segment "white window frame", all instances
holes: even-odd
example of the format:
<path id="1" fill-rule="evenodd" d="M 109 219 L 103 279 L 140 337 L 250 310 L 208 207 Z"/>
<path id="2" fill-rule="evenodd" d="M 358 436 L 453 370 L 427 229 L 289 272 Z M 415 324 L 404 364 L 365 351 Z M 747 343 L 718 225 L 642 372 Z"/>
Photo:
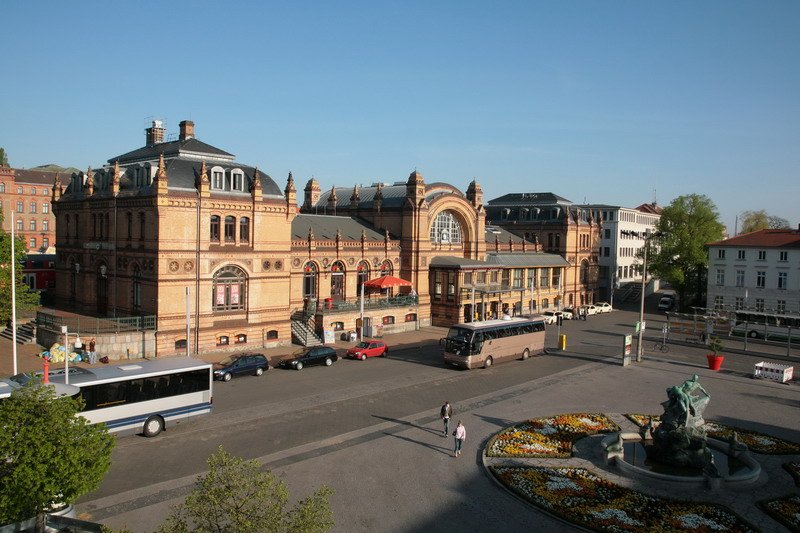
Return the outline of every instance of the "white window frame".
<path id="1" fill-rule="evenodd" d="M 230 171 L 231 181 L 230 191 L 237 191 L 242 192 L 244 189 L 244 173 L 240 168 L 235 168 Z"/>
<path id="2" fill-rule="evenodd" d="M 211 190 L 224 190 L 225 176 L 225 169 L 219 166 L 215 166 L 210 170 L 211 178 Z"/>

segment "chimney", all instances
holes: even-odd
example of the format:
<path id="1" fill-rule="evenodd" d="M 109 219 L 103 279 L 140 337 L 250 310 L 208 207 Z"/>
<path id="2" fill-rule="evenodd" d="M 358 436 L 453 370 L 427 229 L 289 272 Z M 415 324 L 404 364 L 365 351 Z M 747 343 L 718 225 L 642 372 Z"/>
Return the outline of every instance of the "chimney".
<path id="1" fill-rule="evenodd" d="M 163 142 L 164 138 L 165 129 L 164 129 L 162 121 L 158 120 L 154 120 L 152 123 L 152 127 L 146 129 L 146 145 L 151 146 Z"/>
<path id="2" fill-rule="evenodd" d="M 185 120 L 180 122 L 179 126 L 180 128 L 179 140 L 182 141 L 189 139 L 195 138 L 194 123 L 190 120 Z"/>

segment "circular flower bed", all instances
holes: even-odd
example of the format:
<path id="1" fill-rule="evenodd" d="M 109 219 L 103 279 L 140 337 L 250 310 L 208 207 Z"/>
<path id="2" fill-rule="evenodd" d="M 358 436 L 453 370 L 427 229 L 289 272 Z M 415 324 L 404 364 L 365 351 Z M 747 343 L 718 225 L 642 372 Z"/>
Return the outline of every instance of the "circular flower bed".
<path id="1" fill-rule="evenodd" d="M 525 499 L 546 511 L 580 526 L 601 531 L 721 531 L 744 532 L 756 531 L 753 527 L 733 512 L 721 506 L 707 503 L 693 503 L 654 497 L 612 483 L 583 468 L 516 467 L 494 466 L 489 469 L 499 481 Z"/>
<path id="2" fill-rule="evenodd" d="M 800 445 L 796 443 L 753 431 L 711 422 L 706 422 L 705 427 L 708 436 L 720 440 L 729 440 L 735 431 L 738 440 L 747 446 L 750 451 L 761 454 L 778 455 L 800 454 Z M 639 426 L 643 426 L 652 418 L 655 424 L 659 420 L 659 415 L 626 414 L 625 416 Z"/>
<path id="3" fill-rule="evenodd" d="M 793 531 L 800 531 L 800 495 L 795 494 L 781 498 L 760 501 L 758 504 L 765 512 L 788 528 Z"/>
<path id="4" fill-rule="evenodd" d="M 800 487 L 800 462 L 789 462 L 782 465 L 785 470 L 791 475 L 794 480 L 796 485 Z"/>
<path id="5" fill-rule="evenodd" d="M 589 435 L 619 431 L 620 427 L 603 414 L 575 413 L 532 419 L 503 430 L 492 438 L 487 446 L 486 455 L 490 457 L 526 457 L 563 458 L 571 456 L 574 442 Z"/>

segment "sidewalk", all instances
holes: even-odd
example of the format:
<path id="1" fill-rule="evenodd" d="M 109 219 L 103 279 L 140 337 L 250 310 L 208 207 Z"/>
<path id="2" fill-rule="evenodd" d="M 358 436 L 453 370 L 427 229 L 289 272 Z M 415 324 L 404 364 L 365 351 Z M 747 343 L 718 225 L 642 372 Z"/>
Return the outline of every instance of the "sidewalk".
<path id="1" fill-rule="evenodd" d="M 381 338 L 390 346 L 390 352 L 409 347 L 424 342 L 438 342 L 438 339 L 446 335 L 447 329 L 436 327 L 424 327 L 419 330 L 385 335 Z M 47 349 L 37 344 L 17 344 L 17 373 L 41 370 L 43 361 L 39 356 L 41 352 Z M 271 366 L 276 366 L 279 361 L 305 348 L 299 345 L 291 345 L 274 348 L 262 348 L 258 346 L 252 346 L 245 351 L 262 353 L 267 357 Z M 0 372 L 0 376 L 5 377 L 13 375 L 13 365 L 12 344 L 10 340 L 0 337 Z M 219 362 L 227 356 L 234 353 L 246 353 L 242 350 L 237 352 L 216 350 L 203 352 L 196 357 L 208 362 Z M 333 346 L 342 357 L 346 350 L 358 343 L 356 342 L 343 341 L 338 336 Z M 83 368 L 102 367 L 102 362 L 91 365 L 85 362 L 72 363 Z M 111 364 L 121 362 L 121 360 L 112 360 Z M 98 357 L 104 355 L 99 352 Z"/>

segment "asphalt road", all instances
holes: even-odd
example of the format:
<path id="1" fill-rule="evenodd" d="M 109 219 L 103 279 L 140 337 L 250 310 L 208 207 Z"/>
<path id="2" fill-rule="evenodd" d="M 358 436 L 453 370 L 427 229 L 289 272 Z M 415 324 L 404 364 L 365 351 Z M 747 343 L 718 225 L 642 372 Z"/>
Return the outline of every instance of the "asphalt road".
<path id="1" fill-rule="evenodd" d="M 161 499 L 184 496 L 190 487 L 179 483 L 169 491 L 150 490 L 206 471 L 205 459 L 221 445 L 229 452 L 247 458 L 269 458 L 269 468 L 286 468 L 340 450 L 389 435 L 409 441 L 402 433 L 409 428 L 422 429 L 434 438 L 439 429 L 438 410 L 445 399 L 455 405 L 457 420 L 460 411 L 513 400 L 514 386 L 535 397 L 530 385 L 596 364 L 607 366 L 621 360 L 622 339 L 639 317 L 636 311 L 621 310 L 591 317 L 586 321 L 566 321 L 561 331 L 567 335 L 567 351 L 495 365 L 491 369 L 466 371 L 444 366 L 437 340 L 446 330 L 427 327 L 418 333 L 418 343 L 395 346 L 391 335 L 384 338 L 392 348 L 389 358 L 371 358 L 366 361 L 340 360 L 330 367 L 309 367 L 300 372 L 274 368 L 261 377 L 241 377 L 226 383 L 215 382 L 213 414 L 190 424 L 170 429 L 156 438 L 121 437 L 113 455 L 112 466 L 100 488 L 80 501 L 77 509 L 96 520 L 114 522 L 114 514 L 132 513 Z M 705 367 L 705 349 L 673 345 L 667 354 L 645 349 L 645 359 L 681 365 L 683 373 Z M 722 371 L 745 377 L 764 355 L 730 355 Z M 647 315 L 648 329 L 644 346 L 649 349 L 658 337 L 662 315 Z M 138 494 L 137 498 L 113 505 L 98 504 L 123 494 Z M 557 327 L 549 327 L 547 346 L 557 346 Z M 450 439 L 442 439 L 442 445 L 423 445 L 446 455 Z M 562 405 L 540 406 L 536 408 L 560 413 Z M 312 450 L 317 443 L 326 443 L 326 448 Z M 371 459 L 363 457 L 365 468 Z"/>

